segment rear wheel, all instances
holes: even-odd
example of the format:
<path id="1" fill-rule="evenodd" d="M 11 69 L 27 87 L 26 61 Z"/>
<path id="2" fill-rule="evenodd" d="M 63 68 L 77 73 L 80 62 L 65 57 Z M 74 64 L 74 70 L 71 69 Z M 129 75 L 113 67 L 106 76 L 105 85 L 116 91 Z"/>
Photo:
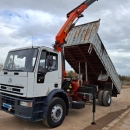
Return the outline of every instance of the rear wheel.
<path id="1" fill-rule="evenodd" d="M 61 125 L 65 117 L 66 113 L 66 105 L 63 99 L 59 98 L 53 98 L 50 104 L 48 109 L 46 119 L 42 122 L 48 127 L 54 128 L 57 127 Z"/>
<path id="2" fill-rule="evenodd" d="M 104 106 L 110 106 L 111 105 L 111 101 L 112 101 L 111 95 L 109 91 L 104 91 L 103 98 L 103 102 Z"/>
<path id="3" fill-rule="evenodd" d="M 104 90 L 100 90 L 102 91 L 99 91 L 98 96 L 98 104 L 102 106 L 103 106 L 103 98 Z"/>

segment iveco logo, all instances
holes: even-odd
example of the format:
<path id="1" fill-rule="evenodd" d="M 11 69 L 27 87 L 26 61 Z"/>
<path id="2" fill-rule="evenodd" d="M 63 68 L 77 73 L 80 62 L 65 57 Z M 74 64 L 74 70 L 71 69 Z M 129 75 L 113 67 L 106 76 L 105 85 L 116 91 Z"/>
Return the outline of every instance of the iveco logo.
<path id="1" fill-rule="evenodd" d="M 8 87 L 5 88 L 9 91 L 12 91 L 12 88 Z"/>
<path id="2" fill-rule="evenodd" d="M 12 81 L 11 77 L 10 79 L 9 77 L 8 83 L 11 83 Z"/>

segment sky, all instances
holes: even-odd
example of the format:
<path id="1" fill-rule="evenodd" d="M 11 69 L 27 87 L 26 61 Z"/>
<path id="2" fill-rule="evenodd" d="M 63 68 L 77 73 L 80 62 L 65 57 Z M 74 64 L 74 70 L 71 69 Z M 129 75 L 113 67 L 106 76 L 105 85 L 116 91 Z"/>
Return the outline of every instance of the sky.
<path id="1" fill-rule="evenodd" d="M 20 0 L 22 1 L 16 0 L 0 0 L 0 63 L 4 64 L 5 59 L 9 50 L 16 48 L 24 47 L 32 45 L 32 35 L 33 37 L 33 45 L 36 46 L 38 45 L 51 47 L 52 44 L 54 44 L 56 35 L 66 20 L 66 14 L 81 3 L 84 1 L 82 0 Z M 84 18 L 80 19 L 77 24 L 81 24 L 94 21 L 101 19 L 99 30 L 98 32 L 107 51 L 118 73 L 122 75 L 130 75 L 130 13 L 130 1 L 128 0 L 123 1 L 123 0 L 99 0 L 91 5 L 88 9 L 84 11 Z M 67 70 L 71 69 L 67 64 Z"/>

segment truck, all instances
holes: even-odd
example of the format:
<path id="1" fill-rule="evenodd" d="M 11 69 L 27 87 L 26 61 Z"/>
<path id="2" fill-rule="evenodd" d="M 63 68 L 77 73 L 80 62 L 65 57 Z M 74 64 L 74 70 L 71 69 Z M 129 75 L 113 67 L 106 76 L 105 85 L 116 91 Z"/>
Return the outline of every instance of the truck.
<path id="1" fill-rule="evenodd" d="M 97 0 L 85 0 L 82 4 L 78 6 L 67 14 L 67 20 L 59 32 L 56 37 L 56 41 L 53 48 L 42 46 L 35 46 L 15 49 L 10 51 L 7 56 L 5 63 L 1 72 L 0 73 L 0 109 L 8 113 L 16 116 L 25 120 L 33 122 L 42 121 L 47 126 L 53 128 L 60 126 L 64 120 L 66 115 L 68 115 L 69 109 L 81 109 L 85 107 L 85 103 L 90 100 L 93 100 L 93 113 L 95 113 L 95 100 L 97 97 L 99 105 L 110 107 L 112 99 L 111 97 L 120 94 L 121 88 L 121 84 L 116 71 L 97 33 L 99 25 L 99 21 L 75 27 L 75 24 L 79 18 L 83 17 L 82 12 Z M 78 74 L 76 78 L 67 77 L 65 69 L 65 60 L 67 60 L 72 67 Z M 83 76 L 82 78 L 81 73 Z"/>

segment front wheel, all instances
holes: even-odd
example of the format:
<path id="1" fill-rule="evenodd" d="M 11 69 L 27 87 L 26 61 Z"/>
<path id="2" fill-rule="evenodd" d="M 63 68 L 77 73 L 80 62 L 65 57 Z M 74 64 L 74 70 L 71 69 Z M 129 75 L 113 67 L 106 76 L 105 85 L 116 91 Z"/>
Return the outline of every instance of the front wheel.
<path id="1" fill-rule="evenodd" d="M 53 98 L 49 106 L 47 113 L 46 119 L 44 119 L 43 123 L 47 126 L 53 128 L 57 127 L 61 125 L 65 117 L 66 113 L 66 105 L 63 99 L 56 97 L 57 98 Z"/>

